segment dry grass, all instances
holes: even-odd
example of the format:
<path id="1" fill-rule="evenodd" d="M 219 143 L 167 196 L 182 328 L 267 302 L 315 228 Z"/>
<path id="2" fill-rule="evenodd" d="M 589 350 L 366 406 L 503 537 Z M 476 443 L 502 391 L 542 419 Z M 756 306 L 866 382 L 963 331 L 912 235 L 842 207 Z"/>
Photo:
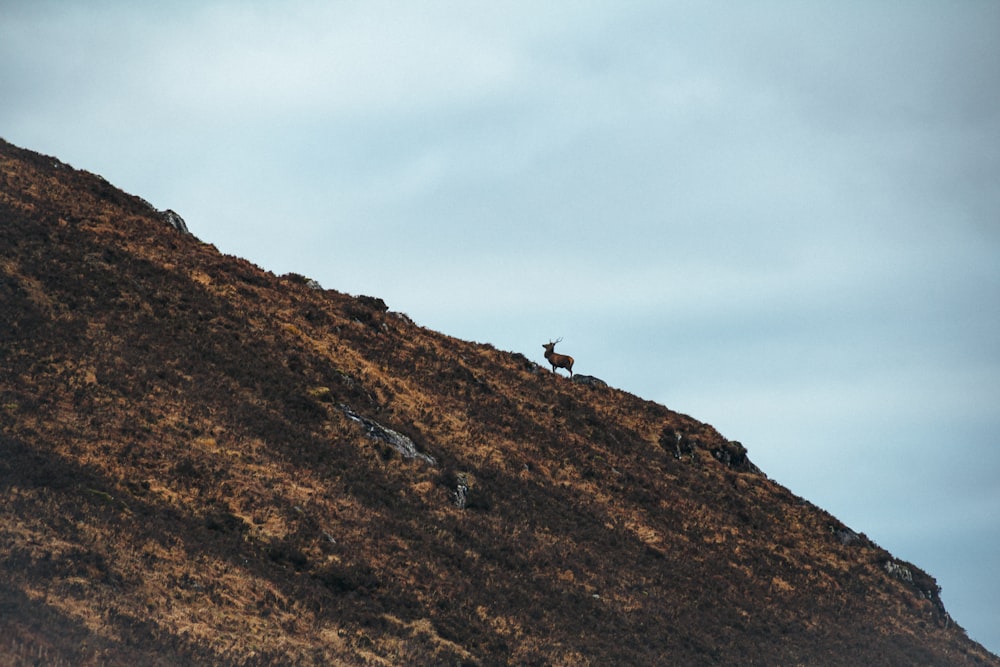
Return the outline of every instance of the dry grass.
<path id="1" fill-rule="evenodd" d="M 843 525 L 758 473 L 740 448 L 703 423 L 615 389 L 583 386 L 553 375 L 522 356 L 425 330 L 373 300 L 310 288 L 300 276 L 277 277 L 168 228 L 146 204 L 89 175 L 0 143 L 0 318 L 0 494 L 0 665 L 545 664 L 1000 664 L 963 635 L 941 608 L 933 579 L 909 563 L 911 582 L 890 576 L 883 564 L 892 557 L 863 536 L 846 544 L 835 536 Z M 437 466 L 405 458 L 346 416 L 342 406 L 409 437 Z M 455 503 L 458 480 L 467 488 L 464 509 Z"/>

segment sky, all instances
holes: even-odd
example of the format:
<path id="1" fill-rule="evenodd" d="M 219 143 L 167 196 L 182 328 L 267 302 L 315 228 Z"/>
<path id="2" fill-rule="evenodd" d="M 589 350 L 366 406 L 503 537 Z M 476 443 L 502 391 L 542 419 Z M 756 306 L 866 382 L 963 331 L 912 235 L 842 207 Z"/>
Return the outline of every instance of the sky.
<path id="1" fill-rule="evenodd" d="M 575 370 L 714 425 L 725 437 L 742 442 L 764 473 L 938 579 L 947 609 L 974 639 L 1000 654 L 1000 281 L 1000 3 L 983 0 L 712 2 L 689 0 L 414 2 L 288 0 L 283 2 L 0 0 L 0 137 L 103 176 L 118 187 L 180 214 L 197 237 L 278 274 L 295 271 L 343 293 L 375 295 L 427 328 L 521 353 L 543 364 L 541 343 L 563 336 L 557 350 L 576 357 Z"/>

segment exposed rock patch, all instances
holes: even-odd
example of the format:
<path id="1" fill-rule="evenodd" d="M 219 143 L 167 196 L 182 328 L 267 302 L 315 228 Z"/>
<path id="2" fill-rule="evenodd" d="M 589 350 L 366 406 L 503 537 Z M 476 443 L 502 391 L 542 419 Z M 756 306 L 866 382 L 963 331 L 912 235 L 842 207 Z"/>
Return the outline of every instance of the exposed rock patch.
<path id="1" fill-rule="evenodd" d="M 728 467 L 739 472 L 748 472 L 759 473 L 760 469 L 749 460 L 746 448 L 740 442 L 734 441 L 726 441 L 711 450 L 714 457 Z"/>
<path id="2" fill-rule="evenodd" d="M 597 377 L 586 375 L 577 374 L 571 377 L 573 382 L 587 386 L 598 387 L 608 387 L 607 383 Z"/>
<path id="3" fill-rule="evenodd" d="M 408 437 L 392 429 L 386 427 L 371 419 L 358 414 L 345 405 L 340 407 L 348 418 L 363 425 L 369 438 L 384 442 L 406 459 L 418 459 L 433 466 L 437 465 L 436 460 L 431 456 L 419 451 L 413 441 Z"/>
<path id="4" fill-rule="evenodd" d="M 160 215 L 164 221 L 172 227 L 185 234 L 189 234 L 191 233 L 182 217 L 174 211 L 170 209 L 160 212 Z"/>
<path id="5" fill-rule="evenodd" d="M 480 484 L 472 473 L 464 471 L 445 470 L 439 478 L 438 483 L 448 491 L 452 504 L 459 509 L 479 510 L 483 511 L 491 509 L 492 504 L 488 496 Z"/>
<path id="6" fill-rule="evenodd" d="M 847 527 L 841 525 L 839 526 L 831 526 L 831 532 L 833 535 L 841 544 L 845 546 L 858 543 L 867 543 L 868 541 L 863 536 Z"/>

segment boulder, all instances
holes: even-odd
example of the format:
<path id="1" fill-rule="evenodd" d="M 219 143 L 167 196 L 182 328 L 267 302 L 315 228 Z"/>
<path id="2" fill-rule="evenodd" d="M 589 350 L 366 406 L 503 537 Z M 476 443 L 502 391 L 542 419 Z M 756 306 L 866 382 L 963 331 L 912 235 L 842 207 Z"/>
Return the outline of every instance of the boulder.
<path id="1" fill-rule="evenodd" d="M 160 215 L 165 222 L 179 231 L 185 234 L 190 234 L 185 222 L 182 217 L 173 210 L 168 209 L 160 212 Z"/>
<path id="2" fill-rule="evenodd" d="M 572 376 L 572 381 L 579 384 L 595 387 L 608 387 L 607 383 L 597 377 L 586 375 L 577 374 Z"/>

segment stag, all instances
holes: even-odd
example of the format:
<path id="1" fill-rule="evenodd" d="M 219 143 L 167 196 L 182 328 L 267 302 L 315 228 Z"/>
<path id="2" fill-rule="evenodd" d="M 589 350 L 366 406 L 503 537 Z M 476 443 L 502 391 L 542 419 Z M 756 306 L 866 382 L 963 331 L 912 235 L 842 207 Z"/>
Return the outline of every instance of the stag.
<path id="1" fill-rule="evenodd" d="M 562 340 L 562 337 L 554 341 L 542 345 L 545 350 L 544 356 L 552 366 L 553 373 L 555 373 L 557 368 L 565 368 L 569 373 L 572 378 L 573 372 L 572 368 L 574 360 L 571 356 L 560 354 L 554 352 L 554 346 Z"/>

